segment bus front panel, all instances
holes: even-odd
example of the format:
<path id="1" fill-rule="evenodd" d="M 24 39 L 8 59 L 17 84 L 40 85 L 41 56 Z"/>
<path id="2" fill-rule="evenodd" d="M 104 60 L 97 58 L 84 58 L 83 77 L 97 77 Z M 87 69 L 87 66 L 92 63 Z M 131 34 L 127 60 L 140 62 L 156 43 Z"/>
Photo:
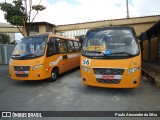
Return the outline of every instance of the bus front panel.
<path id="1" fill-rule="evenodd" d="M 10 59 L 9 72 L 12 79 L 17 80 L 42 80 L 46 78 L 46 73 L 44 61 L 44 56 L 42 56 L 42 57 L 34 59 L 28 60 L 13 60 L 12 58 Z"/>
<path id="2" fill-rule="evenodd" d="M 87 85 L 97 86 L 101 87 L 120 88 L 134 88 L 138 86 L 139 86 L 141 70 L 141 54 L 139 45 L 135 32 L 133 28 L 128 26 L 113 26 L 109 27 L 101 28 L 96 28 L 88 31 L 83 42 L 82 46 L 81 65 L 81 74 L 83 83 Z"/>
<path id="3" fill-rule="evenodd" d="M 116 60 L 103 60 L 91 59 L 81 56 L 81 76 L 83 83 L 83 84 L 88 85 L 101 87 L 116 88 L 134 88 L 139 86 L 140 80 L 141 70 L 140 65 L 141 63 L 139 62 L 141 58 L 139 57 L 141 56 L 133 57 L 135 58 Z M 84 61 L 89 61 L 89 63 L 87 66 Z"/>

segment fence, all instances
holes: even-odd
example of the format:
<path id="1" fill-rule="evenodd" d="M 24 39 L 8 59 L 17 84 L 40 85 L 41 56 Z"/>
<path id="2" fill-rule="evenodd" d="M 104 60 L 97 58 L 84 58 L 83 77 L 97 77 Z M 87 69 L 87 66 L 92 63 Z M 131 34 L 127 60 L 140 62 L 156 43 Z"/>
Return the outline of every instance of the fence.
<path id="1" fill-rule="evenodd" d="M 0 64 L 8 64 L 9 62 L 10 57 L 14 49 L 15 45 L 4 44 L 0 44 Z"/>

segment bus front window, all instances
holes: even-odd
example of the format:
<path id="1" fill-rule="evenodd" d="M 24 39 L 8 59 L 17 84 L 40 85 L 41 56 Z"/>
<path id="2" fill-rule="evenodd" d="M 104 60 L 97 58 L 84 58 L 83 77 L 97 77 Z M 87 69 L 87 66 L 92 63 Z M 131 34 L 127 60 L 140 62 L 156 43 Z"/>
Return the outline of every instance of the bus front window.
<path id="1" fill-rule="evenodd" d="M 132 30 L 119 30 L 113 29 L 115 30 L 100 30 L 88 32 L 88 33 L 86 36 L 84 43 L 83 42 L 82 54 L 89 57 L 101 57 L 99 58 L 108 57 L 127 57 L 134 56 L 138 54 L 139 54 L 139 50 L 138 45 L 136 39 L 136 38 L 131 31 Z"/>
<path id="2" fill-rule="evenodd" d="M 28 38 L 24 38 L 18 43 L 13 52 L 11 57 L 14 59 L 19 59 L 23 58 L 24 60 L 24 58 L 28 59 L 42 56 L 44 54 L 46 43 L 46 37 L 30 37 Z"/>

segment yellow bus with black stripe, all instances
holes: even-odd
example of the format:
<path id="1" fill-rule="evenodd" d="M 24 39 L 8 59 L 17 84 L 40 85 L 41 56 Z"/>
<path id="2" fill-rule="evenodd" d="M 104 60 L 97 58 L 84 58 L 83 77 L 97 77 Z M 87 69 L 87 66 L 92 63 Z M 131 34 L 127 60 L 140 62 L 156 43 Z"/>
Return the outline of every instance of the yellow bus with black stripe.
<path id="1" fill-rule="evenodd" d="M 74 68 L 78 67 L 80 63 L 80 46 L 81 46 L 78 40 L 52 34 L 42 34 L 44 35 L 40 35 L 22 38 L 20 41 L 16 46 L 13 52 L 9 62 L 9 72 L 12 79 L 19 80 L 43 80 L 49 78 L 49 80 L 54 81 L 57 79 L 58 75 L 67 71 Z"/>

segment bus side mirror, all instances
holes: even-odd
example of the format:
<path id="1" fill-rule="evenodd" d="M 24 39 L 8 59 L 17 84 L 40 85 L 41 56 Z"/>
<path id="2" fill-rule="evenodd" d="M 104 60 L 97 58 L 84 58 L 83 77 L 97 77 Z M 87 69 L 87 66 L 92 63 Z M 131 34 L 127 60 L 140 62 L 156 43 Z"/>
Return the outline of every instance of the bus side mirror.
<path id="1" fill-rule="evenodd" d="M 79 39 L 80 44 L 82 44 L 84 40 L 84 37 L 80 36 Z"/>

